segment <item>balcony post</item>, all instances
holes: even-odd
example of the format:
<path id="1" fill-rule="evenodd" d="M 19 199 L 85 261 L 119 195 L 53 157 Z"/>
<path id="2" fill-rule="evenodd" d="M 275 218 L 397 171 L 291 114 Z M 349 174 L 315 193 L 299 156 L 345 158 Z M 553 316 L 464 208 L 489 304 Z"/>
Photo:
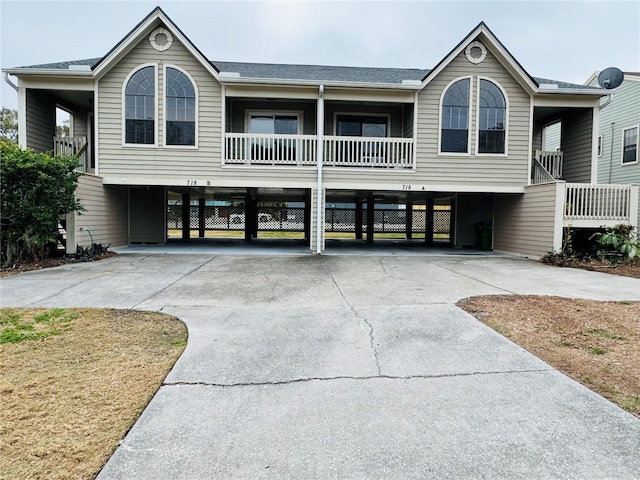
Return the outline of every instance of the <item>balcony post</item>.
<path id="1" fill-rule="evenodd" d="M 199 234 L 199 238 L 205 238 L 205 211 L 206 203 L 205 198 L 198 198 L 198 214 Z"/>
<path id="2" fill-rule="evenodd" d="M 363 236 L 363 228 L 362 230 L 363 222 L 363 202 L 358 198 L 355 203 L 355 238 L 358 240 L 362 240 Z"/>
<path id="3" fill-rule="evenodd" d="M 190 194 L 184 193 L 182 196 L 182 240 L 190 240 Z"/>

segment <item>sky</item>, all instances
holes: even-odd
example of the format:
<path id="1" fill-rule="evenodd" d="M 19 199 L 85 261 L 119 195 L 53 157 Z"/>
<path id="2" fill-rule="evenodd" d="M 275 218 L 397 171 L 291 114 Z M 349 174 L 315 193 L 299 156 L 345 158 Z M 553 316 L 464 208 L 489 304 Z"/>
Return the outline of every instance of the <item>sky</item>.
<path id="1" fill-rule="evenodd" d="M 595 71 L 614 66 L 626 71 L 640 71 L 640 0 L 616 1 L 396 1 L 186 1 L 178 0 L 149 2 L 136 0 L 84 1 L 0 1 L 0 64 L 3 68 L 103 56 L 158 4 L 209 60 L 248 62 L 335 65 L 410 68 L 432 68 L 456 46 L 479 22 L 484 21 L 528 73 L 534 76 L 582 84 Z M 17 108 L 17 94 L 2 79 L 1 102 L 4 107 Z"/>

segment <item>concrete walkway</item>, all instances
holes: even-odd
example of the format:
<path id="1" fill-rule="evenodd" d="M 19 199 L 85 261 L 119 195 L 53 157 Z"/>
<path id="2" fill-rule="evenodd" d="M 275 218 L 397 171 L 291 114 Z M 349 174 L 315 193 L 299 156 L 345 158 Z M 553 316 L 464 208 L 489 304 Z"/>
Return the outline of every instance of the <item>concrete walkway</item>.
<path id="1" fill-rule="evenodd" d="M 299 479 L 390 478 L 637 478 L 640 471 L 640 421 L 557 371 L 488 328 L 453 305 L 461 298 L 476 295 L 519 293 L 615 300 L 640 300 L 640 280 L 569 269 L 557 269 L 526 260 L 495 256 L 366 255 L 360 256 L 163 254 L 127 253 L 112 259 L 22 274 L 0 280 L 1 306 L 87 306 L 143 309 L 166 312 L 183 320 L 189 328 L 189 345 L 146 410 L 101 473 L 99 479 L 137 479 L 284 478 Z"/>

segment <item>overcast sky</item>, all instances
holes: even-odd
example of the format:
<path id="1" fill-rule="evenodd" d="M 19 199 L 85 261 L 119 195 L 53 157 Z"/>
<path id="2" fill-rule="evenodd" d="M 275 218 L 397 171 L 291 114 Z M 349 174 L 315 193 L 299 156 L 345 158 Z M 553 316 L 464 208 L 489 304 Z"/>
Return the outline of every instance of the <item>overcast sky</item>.
<path id="1" fill-rule="evenodd" d="M 626 71 L 640 71 L 640 0 L 618 1 L 388 1 L 301 1 L 291 2 L 261 1 L 92 1 L 73 2 L 53 1 L 0 1 L 1 63 L 2 68 L 103 56 L 158 4 L 209 59 L 231 61 L 423 68 L 432 68 L 480 22 L 484 21 L 527 71 L 533 76 L 582 83 L 595 71 L 614 66 Z M 17 94 L 2 80 L 2 105 L 17 108 Z"/>

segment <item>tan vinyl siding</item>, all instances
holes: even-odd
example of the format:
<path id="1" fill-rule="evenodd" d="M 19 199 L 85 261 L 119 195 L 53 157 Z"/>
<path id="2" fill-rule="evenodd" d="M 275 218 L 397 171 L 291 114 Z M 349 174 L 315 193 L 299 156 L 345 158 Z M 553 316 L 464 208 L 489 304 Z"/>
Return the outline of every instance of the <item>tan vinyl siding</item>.
<path id="1" fill-rule="evenodd" d="M 31 89 L 26 89 L 26 106 L 27 110 L 26 115 L 26 146 L 37 152 L 43 152 L 52 151 L 53 147 L 53 137 L 55 136 L 56 114 L 56 106 L 51 97 L 46 97 L 41 93 Z"/>
<path id="2" fill-rule="evenodd" d="M 75 137 L 88 137 L 88 109 L 77 109 L 73 111 L 71 116 L 72 120 L 72 135 Z"/>
<path id="3" fill-rule="evenodd" d="M 507 195 L 496 195 L 494 205 L 494 249 L 507 252 L 516 253 L 537 258 L 542 257 L 554 249 L 554 239 L 555 229 L 563 226 L 555 226 L 556 198 L 556 190 L 562 184 L 545 184 L 525 187 L 525 194 Z"/>
<path id="4" fill-rule="evenodd" d="M 527 183 L 528 175 L 530 104 L 530 96 L 500 63 L 493 54 L 489 51 L 485 60 L 477 65 L 471 64 L 462 53 L 458 56 L 433 79 L 419 94 L 418 107 L 418 122 L 417 169 L 415 182 L 430 184 L 446 184 L 475 185 L 488 188 L 492 185 L 507 186 L 522 186 Z M 438 148 L 440 121 L 439 108 L 442 93 L 453 79 L 473 75 L 471 100 L 470 121 L 471 152 L 469 156 L 459 155 L 438 155 Z M 476 124 L 478 76 L 494 81 L 504 89 L 508 104 L 508 157 L 484 155 L 476 156 Z"/>
<path id="5" fill-rule="evenodd" d="M 80 202 L 86 210 L 76 217 L 76 242 L 83 246 L 89 246 L 91 242 L 89 234 L 85 231 L 80 231 L 81 226 L 88 229 L 93 237 L 94 242 L 114 247 L 128 245 L 128 191 L 127 187 L 109 186 L 103 186 L 101 177 L 90 175 L 84 175 L 79 178 L 76 195 Z"/>
<path id="6" fill-rule="evenodd" d="M 575 109 L 562 116 L 561 139 L 561 149 L 563 153 L 563 179 L 568 182 L 583 183 L 590 183 L 591 177 L 592 141 L 593 109 Z"/>
<path id="7" fill-rule="evenodd" d="M 166 209 L 165 192 L 164 188 L 148 188 L 150 189 L 130 188 L 130 224 L 129 226 L 131 243 L 161 243 L 165 242 L 166 227 Z"/>
<path id="8" fill-rule="evenodd" d="M 99 146 L 99 171 L 107 184 L 118 184 L 169 185 L 178 186 L 187 185 L 189 180 L 210 181 L 211 185 L 240 187 L 263 186 L 284 187 L 310 187 L 315 180 L 314 169 L 278 168 L 236 168 L 228 166 L 223 167 L 221 162 L 222 144 L 222 87 L 197 59 L 175 38 L 172 46 L 164 52 L 158 52 L 149 43 L 147 38 L 154 26 L 144 35 L 139 43 L 99 81 L 99 112 L 98 116 Z M 125 77 L 141 66 L 149 63 L 158 64 L 158 147 L 123 146 L 122 90 Z M 174 65 L 187 72 L 195 82 L 198 92 L 198 148 L 188 147 L 163 147 L 164 123 L 164 99 L 163 65 Z"/>

